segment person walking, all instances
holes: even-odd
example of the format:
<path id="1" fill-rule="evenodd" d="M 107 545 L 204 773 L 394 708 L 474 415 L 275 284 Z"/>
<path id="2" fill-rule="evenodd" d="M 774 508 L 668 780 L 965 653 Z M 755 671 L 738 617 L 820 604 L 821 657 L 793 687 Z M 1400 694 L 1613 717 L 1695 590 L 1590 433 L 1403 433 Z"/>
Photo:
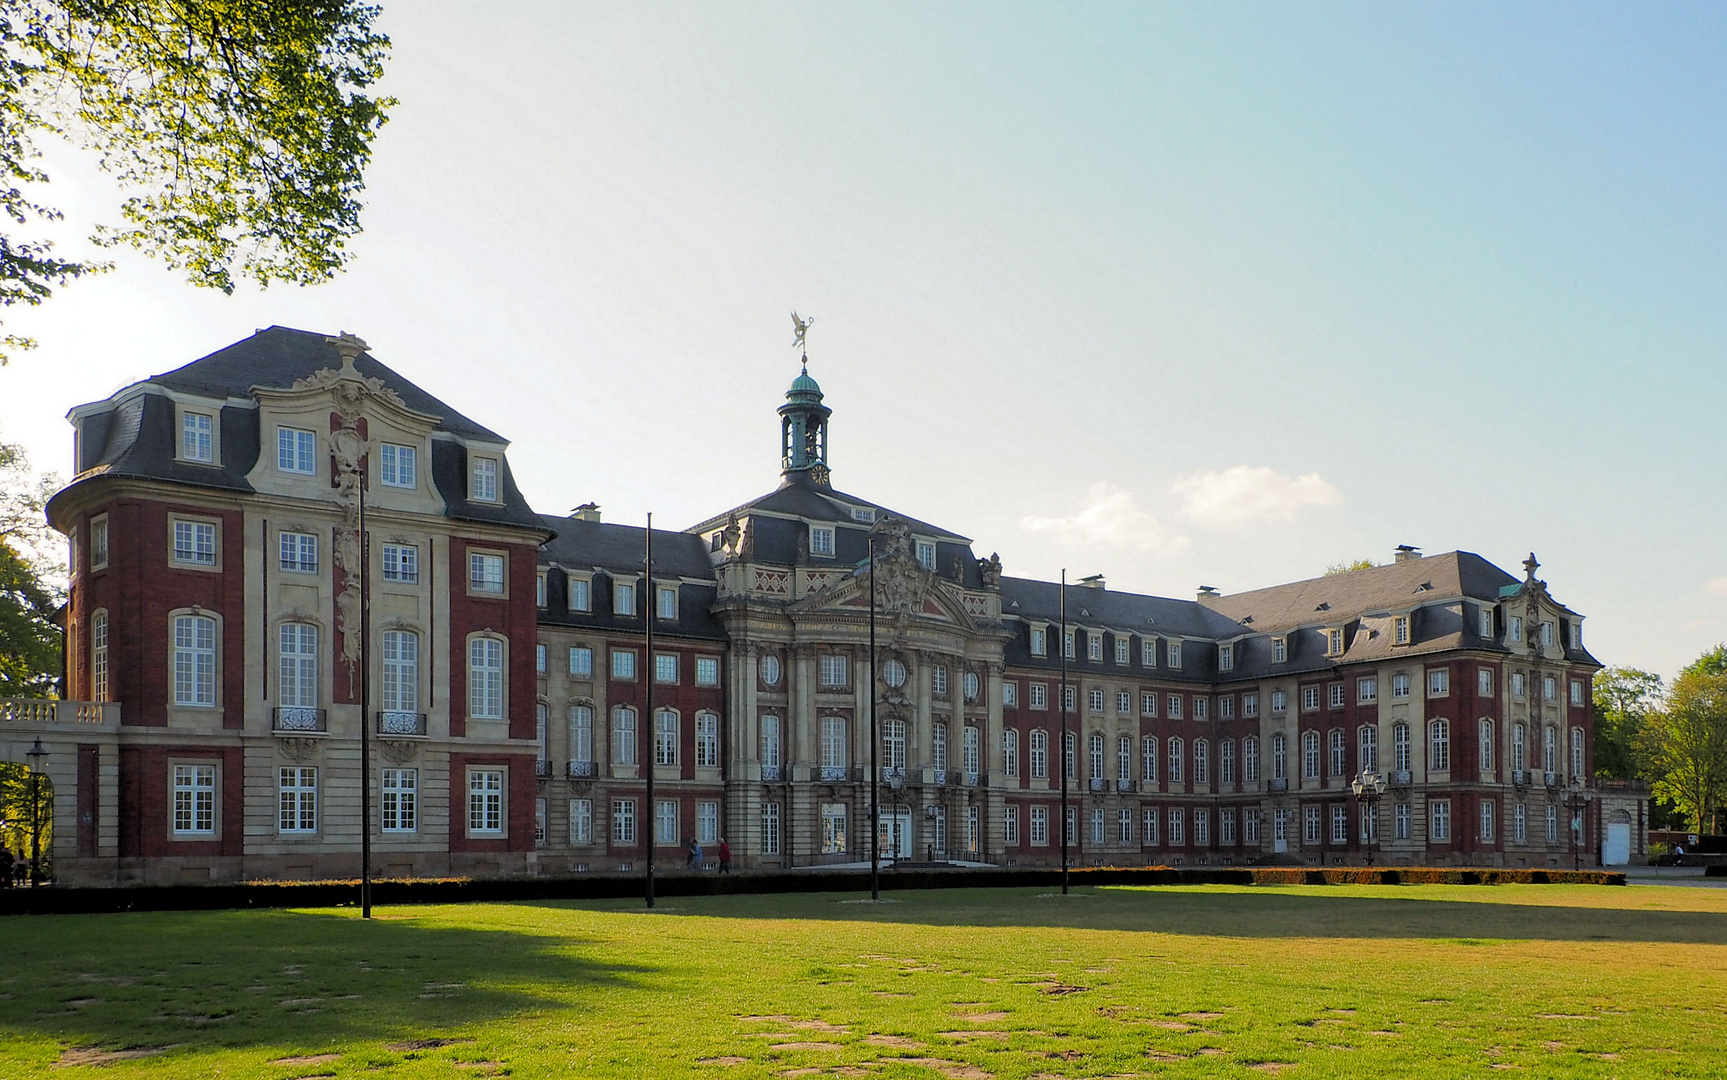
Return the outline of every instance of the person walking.
<path id="1" fill-rule="evenodd" d="M 0 888 L 10 888 L 13 883 L 15 860 L 9 848 L 0 844 Z"/>
<path id="2" fill-rule="evenodd" d="M 698 871 L 702 869 L 703 857 L 703 850 L 699 840 L 692 840 L 692 846 L 690 864 L 691 869 Z"/>
<path id="3" fill-rule="evenodd" d="M 718 853 L 720 874 L 729 874 L 731 869 L 731 853 L 728 842 L 722 836 L 719 841 Z"/>

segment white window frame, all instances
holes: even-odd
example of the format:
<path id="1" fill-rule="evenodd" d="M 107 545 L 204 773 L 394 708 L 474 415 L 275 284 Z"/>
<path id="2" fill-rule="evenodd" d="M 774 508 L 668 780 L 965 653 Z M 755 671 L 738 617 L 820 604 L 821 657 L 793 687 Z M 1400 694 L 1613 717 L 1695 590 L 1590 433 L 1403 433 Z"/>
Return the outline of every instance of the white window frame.
<path id="1" fill-rule="evenodd" d="M 315 834 L 318 830 L 318 768 L 314 766 L 296 766 L 279 766 L 278 773 L 278 833 L 286 835 L 298 835 Z"/>
<path id="2" fill-rule="evenodd" d="M 812 557 L 825 558 L 835 558 L 835 528 L 831 526 L 812 525 L 808 528 L 809 552 Z"/>
<path id="3" fill-rule="evenodd" d="M 476 502 L 495 503 L 501 502 L 502 463 L 498 457 L 486 455 L 472 455 L 469 472 L 469 499 Z"/>
<path id="4" fill-rule="evenodd" d="M 498 838 L 505 836 L 507 831 L 507 769 L 496 766 L 470 766 L 467 770 L 466 784 L 467 794 L 467 835 L 471 837 Z"/>
<path id="5" fill-rule="evenodd" d="M 208 839 L 218 835 L 220 822 L 219 806 L 220 776 L 218 762 L 185 761 L 173 763 L 171 775 L 170 835 L 175 838 Z"/>
<path id="6" fill-rule="evenodd" d="M 470 637 L 468 645 L 468 718 L 475 720 L 500 721 L 506 718 L 507 643 L 503 638 L 481 634 Z"/>
<path id="7" fill-rule="evenodd" d="M 209 614 L 177 613 L 170 618 L 172 673 L 171 701 L 175 707 L 214 708 L 220 701 L 220 623 Z"/>
<path id="8" fill-rule="evenodd" d="M 417 447 L 402 444 L 382 443 L 380 447 L 380 482 L 386 486 L 411 490 L 417 487 L 418 472 L 417 463 Z"/>
<path id="9" fill-rule="evenodd" d="M 382 546 L 382 574 L 384 582 L 394 584 L 419 584 L 419 555 L 417 545 L 406 543 L 387 543 Z"/>
<path id="10" fill-rule="evenodd" d="M 590 612 L 592 608 L 592 581 L 589 575 L 566 572 L 566 609 L 570 611 Z"/>
<path id="11" fill-rule="evenodd" d="M 381 770 L 380 783 L 380 827 L 382 832 L 402 834 L 417 832 L 418 816 L 418 770 L 414 768 L 385 767 Z"/>
<path id="12" fill-rule="evenodd" d="M 278 538 L 278 569 L 284 573 L 316 575 L 320 565 L 319 538 L 316 534 L 281 529 Z"/>
<path id="13" fill-rule="evenodd" d="M 175 567 L 212 571 L 221 569 L 221 530 L 219 521 L 174 515 L 169 518 L 170 560 Z"/>
<path id="14" fill-rule="evenodd" d="M 695 661 L 695 685 L 707 687 L 719 686 L 720 678 L 720 658 L 708 656 L 698 656 Z"/>
<path id="15" fill-rule="evenodd" d="M 283 425 L 277 427 L 277 471 L 291 475 L 312 476 L 317 475 L 317 437 L 315 432 Z"/>
<path id="16" fill-rule="evenodd" d="M 177 456 L 179 460 L 200 464 L 216 465 L 219 446 L 219 430 L 216 412 L 184 408 L 180 412 L 180 420 Z"/>
<path id="17" fill-rule="evenodd" d="M 586 680 L 591 680 L 594 674 L 593 661 L 593 648 L 586 646 L 570 646 L 568 650 L 568 673 L 571 677 Z"/>
<path id="18" fill-rule="evenodd" d="M 471 595 L 494 597 L 506 597 L 508 590 L 508 556 L 500 552 L 469 550 L 468 555 L 467 592 Z"/>

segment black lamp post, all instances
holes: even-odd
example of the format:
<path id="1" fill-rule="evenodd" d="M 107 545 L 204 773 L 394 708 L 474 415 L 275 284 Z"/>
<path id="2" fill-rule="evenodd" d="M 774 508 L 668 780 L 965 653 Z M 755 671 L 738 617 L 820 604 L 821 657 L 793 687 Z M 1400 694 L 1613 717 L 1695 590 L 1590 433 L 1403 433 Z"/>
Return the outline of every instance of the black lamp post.
<path id="1" fill-rule="evenodd" d="M 33 888 L 41 884 L 40 851 L 41 822 L 40 817 L 40 777 L 43 759 L 49 756 L 38 737 L 26 755 L 31 759 L 29 785 L 30 808 L 31 846 L 30 881 Z"/>
<path id="2" fill-rule="evenodd" d="M 1585 831 L 1584 809 L 1592 802 L 1593 792 L 1584 789 L 1582 778 L 1574 776 L 1569 783 L 1566 804 L 1571 817 L 1571 839 L 1574 855 L 1574 870 L 1580 870 L 1583 835 Z"/>
<path id="3" fill-rule="evenodd" d="M 1367 807 L 1370 815 L 1370 825 L 1367 838 L 1366 865 L 1372 867 L 1374 862 L 1374 847 L 1377 841 L 1377 807 L 1386 789 L 1386 782 L 1382 774 L 1364 771 L 1351 782 L 1352 791 L 1359 803 Z"/>

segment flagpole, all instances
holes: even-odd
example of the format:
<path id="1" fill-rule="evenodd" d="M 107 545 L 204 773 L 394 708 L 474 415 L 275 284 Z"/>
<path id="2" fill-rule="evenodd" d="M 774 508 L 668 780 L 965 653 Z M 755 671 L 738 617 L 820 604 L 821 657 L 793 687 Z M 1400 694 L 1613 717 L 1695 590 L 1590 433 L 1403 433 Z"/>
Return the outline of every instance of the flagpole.
<path id="1" fill-rule="evenodd" d="M 870 793 L 871 845 L 871 900 L 879 900 L 879 843 L 880 835 L 879 802 L 878 736 L 876 706 L 877 689 L 876 678 L 877 651 L 876 640 L 876 599 L 874 554 L 873 549 L 874 537 L 867 537 L 869 564 L 869 665 Z"/>
<path id="2" fill-rule="evenodd" d="M 367 467 L 362 466 L 359 477 L 357 526 L 359 535 L 360 561 L 359 573 L 360 597 L 360 721 L 361 807 L 362 826 L 361 830 L 362 864 L 361 887 L 362 918 L 371 918 L 371 822 L 369 732 L 371 720 L 370 711 L 370 678 L 369 542 L 366 526 Z"/>
<path id="3" fill-rule="evenodd" d="M 1066 571 L 1064 567 L 1061 573 L 1060 595 L 1058 605 L 1060 628 L 1059 648 L 1060 671 L 1061 743 L 1060 749 L 1061 767 L 1061 845 L 1062 893 L 1067 894 L 1069 890 L 1069 804 L 1068 800 L 1069 788 L 1068 780 L 1070 767 L 1068 745 L 1067 634 L 1065 603 Z"/>
<path id="4" fill-rule="evenodd" d="M 646 781 L 645 792 L 645 816 L 647 823 L 645 887 L 645 905 L 650 909 L 655 906 L 654 873 L 655 846 L 657 841 L 657 815 L 654 800 L 654 774 L 657 757 L 657 732 L 654 714 L 654 687 L 656 668 L 653 650 L 653 624 L 657 600 L 652 573 L 652 513 L 648 512 L 645 536 L 644 575 L 644 597 L 637 601 L 644 620 L 645 661 L 642 672 L 645 683 L 645 725 L 647 729 L 648 753 L 644 763 Z"/>

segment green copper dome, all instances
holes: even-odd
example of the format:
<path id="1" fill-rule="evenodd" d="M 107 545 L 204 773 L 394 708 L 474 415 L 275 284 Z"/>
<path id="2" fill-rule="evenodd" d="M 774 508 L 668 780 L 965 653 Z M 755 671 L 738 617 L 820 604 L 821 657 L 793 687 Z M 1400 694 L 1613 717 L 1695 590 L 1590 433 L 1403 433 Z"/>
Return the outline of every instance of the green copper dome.
<path id="1" fill-rule="evenodd" d="M 823 394 L 816 381 L 808 375 L 806 367 L 790 386 L 787 396 L 812 394 L 819 397 Z"/>

